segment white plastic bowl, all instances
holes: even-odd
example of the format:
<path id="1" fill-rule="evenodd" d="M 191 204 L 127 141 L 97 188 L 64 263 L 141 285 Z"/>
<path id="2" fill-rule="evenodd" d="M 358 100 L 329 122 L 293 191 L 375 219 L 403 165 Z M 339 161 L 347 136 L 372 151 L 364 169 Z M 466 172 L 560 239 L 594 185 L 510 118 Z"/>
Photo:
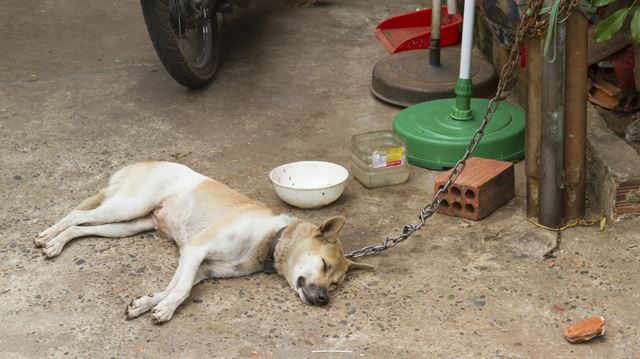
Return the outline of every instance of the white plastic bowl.
<path id="1" fill-rule="evenodd" d="M 269 176 L 279 197 L 284 201 L 294 206 L 301 208 L 316 208 L 324 206 L 333 202 L 339 198 L 344 190 L 349 173 L 344 167 L 330 162 L 314 161 L 301 161 L 282 165 L 272 170 Z"/>

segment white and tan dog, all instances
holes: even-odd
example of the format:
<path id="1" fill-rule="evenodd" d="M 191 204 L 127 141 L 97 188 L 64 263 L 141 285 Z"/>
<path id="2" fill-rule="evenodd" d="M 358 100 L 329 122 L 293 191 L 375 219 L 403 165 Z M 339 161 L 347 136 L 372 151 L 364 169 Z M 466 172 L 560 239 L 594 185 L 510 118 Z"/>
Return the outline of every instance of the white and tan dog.
<path id="1" fill-rule="evenodd" d="M 115 173 L 110 179 L 108 186 L 83 202 L 74 210 L 57 223 L 39 234 L 34 242 L 39 247 L 43 247 L 43 254 L 48 258 L 56 257 L 70 240 L 84 236 L 123 237 L 150 230 L 156 229 L 173 238 L 180 248 L 180 258 L 176 272 L 165 290 L 133 300 L 126 310 L 127 318 L 134 318 L 152 309 L 153 322 L 160 323 L 170 320 L 175 310 L 188 296 L 193 285 L 207 278 L 238 277 L 263 270 L 282 275 L 305 303 L 322 306 L 329 302 L 329 292 L 342 282 L 348 269 L 361 268 L 368 269 L 373 267 L 346 259 L 337 235 L 346 223 L 344 217 L 332 217 L 319 226 L 284 215 L 275 215 L 271 210 L 226 186 L 183 165 L 166 162 L 145 162 L 128 166 Z"/>

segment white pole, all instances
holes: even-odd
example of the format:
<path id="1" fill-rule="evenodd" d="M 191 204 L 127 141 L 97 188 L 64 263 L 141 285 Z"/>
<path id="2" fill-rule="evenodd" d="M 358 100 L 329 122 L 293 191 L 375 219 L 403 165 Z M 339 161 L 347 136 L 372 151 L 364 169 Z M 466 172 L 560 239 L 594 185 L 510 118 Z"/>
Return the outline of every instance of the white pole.
<path id="1" fill-rule="evenodd" d="M 470 70 L 472 55 L 473 32 L 475 7 L 475 0 L 465 0 L 464 5 L 463 33 L 462 36 L 461 51 L 459 75 L 459 78 L 464 79 L 470 79 Z"/>

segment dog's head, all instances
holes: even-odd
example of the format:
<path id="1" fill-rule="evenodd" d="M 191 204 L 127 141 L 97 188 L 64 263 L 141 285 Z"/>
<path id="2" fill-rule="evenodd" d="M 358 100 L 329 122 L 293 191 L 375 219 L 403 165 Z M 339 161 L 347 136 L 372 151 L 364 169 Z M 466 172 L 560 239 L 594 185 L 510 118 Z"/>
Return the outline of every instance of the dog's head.
<path id="1" fill-rule="evenodd" d="M 299 221 L 293 223 L 283 232 L 281 241 L 284 247 L 280 251 L 277 262 L 278 272 L 286 278 L 290 285 L 305 303 L 313 305 L 323 306 L 329 303 L 329 292 L 341 285 L 347 272 L 354 269 L 372 269 L 372 266 L 354 262 L 344 257 L 344 252 L 338 236 L 345 223 L 345 219 L 341 217 L 332 217 L 319 226 L 307 222 Z"/>

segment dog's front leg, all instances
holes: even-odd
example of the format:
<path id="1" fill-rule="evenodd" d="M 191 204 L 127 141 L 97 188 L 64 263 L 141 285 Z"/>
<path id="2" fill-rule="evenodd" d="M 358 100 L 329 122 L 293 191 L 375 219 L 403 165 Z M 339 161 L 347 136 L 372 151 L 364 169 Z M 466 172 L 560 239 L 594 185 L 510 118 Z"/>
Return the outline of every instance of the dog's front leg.
<path id="1" fill-rule="evenodd" d="M 188 296 L 192 287 L 196 281 L 196 275 L 201 264 L 207 254 L 207 248 L 195 245 L 187 245 L 182 249 L 178 267 L 175 274 L 175 285 L 169 291 L 165 298 L 160 301 L 153 309 L 152 313 L 153 319 L 156 324 L 161 324 L 171 319 L 176 309 Z"/>
<path id="2" fill-rule="evenodd" d="M 167 297 L 167 296 L 175 286 L 178 278 L 177 272 L 176 272 L 167 287 L 162 291 L 142 296 L 137 297 L 131 301 L 131 303 L 127 306 L 126 313 L 127 319 L 133 319 L 150 310 Z M 209 272 L 204 266 L 200 266 L 194 281 L 194 285 L 209 277 Z"/>

